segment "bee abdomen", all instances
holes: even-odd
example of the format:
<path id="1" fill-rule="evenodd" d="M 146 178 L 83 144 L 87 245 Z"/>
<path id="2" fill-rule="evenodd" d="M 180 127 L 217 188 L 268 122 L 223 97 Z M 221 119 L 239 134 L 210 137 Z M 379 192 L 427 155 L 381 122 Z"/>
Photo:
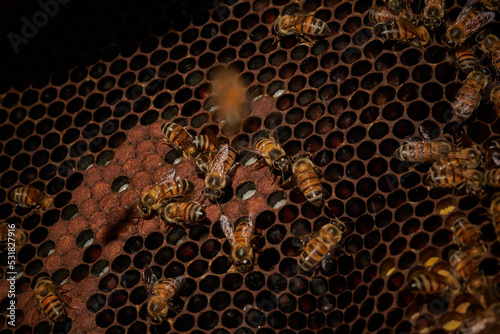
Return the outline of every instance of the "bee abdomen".
<path id="1" fill-rule="evenodd" d="M 304 16 L 300 16 L 296 19 L 295 26 L 297 30 L 305 34 L 317 36 L 324 36 L 329 33 L 329 29 L 327 24 L 321 20 L 314 17 L 310 15 L 306 15 Z"/>
<path id="2" fill-rule="evenodd" d="M 156 293 L 160 296 L 165 299 L 170 299 L 175 293 L 177 287 L 176 286 L 175 280 L 171 278 L 168 278 L 168 279 L 160 281 L 156 289 Z"/>
<path id="3" fill-rule="evenodd" d="M 328 248 L 321 242 L 317 239 L 313 239 L 306 247 L 300 255 L 298 263 L 298 268 L 304 272 L 308 272 L 319 265 L 323 257 L 328 252 Z"/>
<path id="4" fill-rule="evenodd" d="M 498 167 L 497 169 L 493 169 L 486 171 L 485 176 L 485 181 L 486 185 L 492 187 L 496 188 L 500 188 L 500 170 Z"/>
<path id="5" fill-rule="evenodd" d="M 40 306 L 43 311 L 49 318 L 55 322 L 59 322 L 63 321 L 66 317 L 65 309 L 62 304 L 58 298 L 55 294 L 50 294 L 40 301 Z"/>
<path id="6" fill-rule="evenodd" d="M 418 291 L 422 293 L 431 294 L 439 293 L 443 291 L 448 286 L 444 282 L 436 278 L 431 277 L 421 274 L 414 277 L 409 283 L 412 290 Z"/>
<path id="7" fill-rule="evenodd" d="M 183 203 L 180 208 L 180 216 L 184 218 L 188 221 L 197 221 L 201 220 L 205 218 L 206 214 L 202 207 L 199 204 L 190 202 L 188 203 Z"/>
<path id="8" fill-rule="evenodd" d="M 177 124 L 172 122 L 168 122 L 163 125 L 162 129 L 162 133 L 167 140 L 175 149 L 180 150 L 184 146 L 191 141 L 191 136 L 184 128 Z"/>

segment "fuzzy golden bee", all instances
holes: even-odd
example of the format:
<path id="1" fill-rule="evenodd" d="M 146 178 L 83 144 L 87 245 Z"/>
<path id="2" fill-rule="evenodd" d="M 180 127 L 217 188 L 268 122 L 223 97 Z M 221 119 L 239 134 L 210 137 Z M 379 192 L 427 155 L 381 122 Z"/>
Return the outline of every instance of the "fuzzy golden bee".
<path id="1" fill-rule="evenodd" d="M 303 250 L 299 257 L 298 264 L 298 268 L 303 272 L 309 272 L 316 268 L 321 264 L 324 270 L 328 270 L 328 265 L 332 262 L 332 258 L 334 254 L 334 251 L 340 243 L 346 228 L 344 223 L 338 219 L 336 219 L 321 227 L 321 229 L 316 233 L 305 236 L 307 240 Z"/>
<path id="2" fill-rule="evenodd" d="M 472 294 L 480 294 L 484 292 L 487 287 L 487 280 L 477 265 L 472 258 L 465 253 L 461 251 L 455 250 L 451 250 L 449 257 L 450 264 L 454 270 L 457 278 L 458 279 L 466 283 L 468 291 Z"/>
<path id="3" fill-rule="evenodd" d="M 149 190 L 141 192 L 140 201 L 137 207 L 139 211 L 140 216 L 146 217 L 150 217 L 154 211 L 158 211 L 161 207 L 165 206 L 167 202 L 175 198 L 184 196 L 192 190 L 193 186 L 191 182 L 186 179 L 174 179 L 176 170 L 172 169 L 167 172 L 163 180 L 158 184 Z"/>
<path id="4" fill-rule="evenodd" d="M 307 155 L 297 157 L 292 164 L 292 169 L 293 177 L 297 186 L 301 190 L 308 201 L 315 206 L 318 207 L 323 203 L 323 193 L 322 186 L 319 180 L 319 172 L 314 165 Z"/>
<path id="5" fill-rule="evenodd" d="M 182 152 L 183 156 L 191 160 L 195 160 L 201 152 L 191 145 L 192 137 L 183 127 L 178 124 L 171 122 L 166 122 L 162 127 L 162 133 L 169 145 L 176 150 Z"/>
<path id="6" fill-rule="evenodd" d="M 448 218 L 451 220 L 451 227 L 455 234 L 454 239 L 456 244 L 458 244 L 464 252 L 473 258 L 477 258 L 483 256 L 487 251 L 485 246 L 481 239 L 481 234 L 477 227 L 473 225 L 465 216 L 463 213 L 457 213 Z"/>
<path id="7" fill-rule="evenodd" d="M 295 14 L 284 15 L 279 17 L 273 28 L 276 35 L 275 40 L 278 41 L 284 37 L 294 35 L 302 43 L 311 45 L 313 41 L 310 36 L 321 37 L 327 36 L 330 32 L 328 25 L 320 19 L 316 18 L 311 14 L 301 13 L 293 13 Z"/>
<path id="8" fill-rule="evenodd" d="M 21 230 L 17 228 L 15 228 L 14 224 L 9 224 L 5 223 L 0 225 L 0 250 L 3 250 L 9 247 L 9 243 L 14 244 L 16 249 L 22 248 L 27 241 L 27 237 L 25 233 Z"/>
<path id="9" fill-rule="evenodd" d="M 407 20 L 403 18 L 398 18 L 397 20 L 389 23 L 385 23 L 379 24 L 376 28 L 376 35 L 383 39 L 389 40 L 393 40 L 399 42 L 410 42 L 411 45 L 418 47 L 422 47 L 427 45 L 430 41 L 430 36 L 428 30 L 423 26 L 417 26 Z"/>
<path id="10" fill-rule="evenodd" d="M 401 146 L 393 153 L 393 157 L 394 157 L 402 161 L 415 162 L 424 162 L 433 161 L 447 154 L 456 149 L 456 147 L 450 143 L 440 140 L 418 140 L 411 138 L 406 139 L 406 143 Z"/>
<path id="11" fill-rule="evenodd" d="M 493 12 L 484 12 L 473 10 L 476 0 L 469 0 L 464 6 L 461 11 L 455 22 L 448 27 L 446 33 L 442 38 L 442 42 L 449 47 L 453 48 L 463 44 L 467 39 L 470 36 L 476 31 L 480 29 L 493 20 L 495 15 Z"/>
<path id="12" fill-rule="evenodd" d="M 174 223 L 182 226 L 184 223 L 191 224 L 198 222 L 202 220 L 207 216 L 203 208 L 198 203 L 194 202 L 179 202 L 168 203 L 166 206 L 161 209 L 161 215 L 162 219 L 169 223 Z"/>
<path id="13" fill-rule="evenodd" d="M 148 293 L 150 297 L 147 304 L 147 319 L 151 324 L 158 325 L 162 323 L 166 320 L 169 310 L 171 309 L 175 310 L 172 305 L 171 300 L 179 291 L 182 287 L 185 281 L 185 276 L 180 276 L 176 278 L 169 278 L 159 281 L 154 274 L 151 267 L 147 266 L 143 274 L 143 279 L 146 283 Z"/>
<path id="14" fill-rule="evenodd" d="M 52 197 L 44 193 L 33 187 L 29 186 L 22 187 L 18 187 L 12 190 L 10 194 L 11 199 L 16 202 L 18 206 L 27 208 L 32 207 L 34 211 L 39 212 L 45 211 L 52 205 L 53 201 Z"/>
<path id="15" fill-rule="evenodd" d="M 480 33 L 476 37 L 476 41 L 480 44 L 481 50 L 485 53 L 490 55 L 492 62 L 495 67 L 497 74 L 500 74 L 500 39 L 495 35 L 485 31 Z"/>
<path id="16" fill-rule="evenodd" d="M 253 269 L 254 261 L 254 251 L 251 243 L 254 233 L 254 223 L 252 219 L 248 217 L 242 217 L 234 230 L 233 225 L 225 215 L 221 215 L 220 220 L 222 229 L 232 247 L 230 260 L 239 272 L 247 272 Z"/>
<path id="17" fill-rule="evenodd" d="M 65 302 L 62 296 L 60 295 L 61 289 L 60 285 L 53 282 L 50 278 L 42 276 L 38 278 L 34 288 L 34 296 L 37 302 L 38 309 L 49 319 L 54 322 L 63 322 L 67 317 L 66 312 L 64 306 Z"/>
<path id="18" fill-rule="evenodd" d="M 425 6 L 423 10 L 423 22 L 424 26 L 431 30 L 438 30 L 442 24 L 445 12 L 445 0 L 425 0 Z"/>
<path id="19" fill-rule="evenodd" d="M 229 178 L 229 174 L 235 166 L 236 155 L 236 151 L 231 145 L 223 145 L 211 161 L 205 176 L 204 184 L 205 186 L 204 193 L 211 201 L 215 201 L 221 197 L 224 193 L 223 189 L 226 187 Z"/>
<path id="20" fill-rule="evenodd" d="M 285 175 L 289 173 L 290 169 L 290 164 L 291 162 L 285 151 L 283 149 L 278 143 L 277 139 L 269 135 L 269 132 L 262 135 L 263 136 L 254 137 L 253 144 L 258 154 L 262 157 L 272 170 L 282 173 L 282 181 L 284 181 Z"/>
<path id="21" fill-rule="evenodd" d="M 479 106 L 482 96 L 482 92 L 486 87 L 489 81 L 489 75 L 486 70 L 482 71 L 475 70 L 468 75 L 462 86 L 457 93 L 455 100 L 452 106 L 453 110 L 460 122 L 466 121 L 472 114 L 475 109 Z"/>
<path id="22" fill-rule="evenodd" d="M 458 49 L 455 54 L 456 61 L 463 72 L 468 74 L 472 72 L 478 65 L 478 60 L 475 53 L 472 49 L 463 47 L 459 49 Z"/>

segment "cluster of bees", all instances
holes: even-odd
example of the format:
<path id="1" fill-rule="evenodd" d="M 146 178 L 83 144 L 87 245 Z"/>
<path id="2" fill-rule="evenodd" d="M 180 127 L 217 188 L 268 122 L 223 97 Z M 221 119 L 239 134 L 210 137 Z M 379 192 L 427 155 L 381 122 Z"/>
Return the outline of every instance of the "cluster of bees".
<path id="1" fill-rule="evenodd" d="M 480 9 L 481 5 L 490 10 L 498 11 L 500 7 L 498 1 L 492 0 L 470 0 L 465 4 L 456 20 L 448 25 L 445 29 L 442 27 L 445 20 L 445 0 L 426 0 L 421 17 L 414 15 L 408 5 L 398 0 L 386 0 L 386 7 L 377 7 L 370 9 L 369 17 L 371 21 L 377 23 L 376 33 L 380 38 L 400 42 L 408 42 L 417 47 L 423 47 L 429 44 L 431 40 L 430 32 L 445 31 L 440 40 L 454 56 L 460 68 L 467 76 L 462 86 L 457 93 L 453 106 L 453 113 L 460 122 L 466 121 L 480 104 L 483 93 L 488 85 L 492 86 L 490 97 L 500 116 L 500 82 L 491 83 L 492 76 L 487 66 L 481 65 L 481 60 L 489 57 L 494 71 L 496 75 L 500 74 L 500 40 L 497 36 L 486 31 L 479 32 L 474 39 L 473 34 L 478 31 L 494 19 L 495 13 Z M 477 52 L 479 48 L 484 57 L 479 58 Z"/>
<path id="2" fill-rule="evenodd" d="M 230 184 L 230 173 L 236 165 L 236 149 L 218 139 L 210 132 L 205 135 L 192 136 L 183 128 L 176 123 L 168 122 L 162 128 L 162 133 L 169 144 L 175 149 L 181 151 L 184 157 L 195 162 L 195 171 L 205 173 L 204 194 L 210 201 L 215 202 L 224 194 L 224 188 Z M 291 160 L 276 140 L 269 132 L 265 131 L 254 138 L 252 152 L 256 153 L 271 169 L 281 177 L 281 184 L 295 182 L 309 202 L 316 206 L 322 205 L 324 201 L 318 172 L 307 154 Z M 320 265 L 325 269 L 331 263 L 334 251 L 341 241 L 345 227 L 342 221 L 336 219 L 322 227 L 319 231 L 303 236 L 304 248 L 298 259 L 298 267 L 304 274 L 313 271 Z M 254 237 L 255 225 L 252 217 L 241 217 L 234 225 L 226 215 L 221 214 L 220 219 L 221 228 L 231 246 L 230 261 L 238 271 L 244 273 L 252 270 L 254 266 Z M 167 318 L 168 312 L 172 307 L 170 301 L 182 286 L 185 280 L 184 276 L 159 280 L 154 274 L 151 267 L 147 267 L 143 273 L 143 278 L 151 295 L 147 307 L 149 321 L 153 324 L 160 324 Z M 190 190 L 189 181 L 183 179 L 170 182 L 168 189 L 166 183 L 159 184 L 152 190 L 144 193 L 138 206 L 141 213 L 148 214 L 165 205 L 164 201 L 184 195 Z M 191 223 L 197 221 L 193 211 L 185 210 L 175 217 L 176 224 L 181 219 Z M 169 222 L 174 218 L 162 213 L 162 218 Z M 198 209 L 203 210 L 198 203 Z"/>
<path id="3" fill-rule="evenodd" d="M 498 167 L 499 162 L 498 157 L 500 146 L 499 141 L 492 141 L 489 148 L 483 149 L 475 145 L 471 144 L 469 139 L 466 135 L 462 133 L 453 144 L 449 141 L 432 139 L 419 140 L 415 138 L 407 138 L 406 143 L 401 146 L 394 152 L 393 156 L 402 161 L 417 163 L 433 162 L 427 176 L 425 181 L 432 189 L 437 187 L 444 188 L 463 189 L 468 193 L 473 193 L 478 194 L 489 188 L 500 188 L 500 170 Z"/>
<path id="4" fill-rule="evenodd" d="M 409 275 L 409 288 L 416 293 L 428 296 L 442 295 L 453 304 L 453 310 L 446 315 L 446 320 L 442 325 L 444 329 L 451 331 L 458 329 L 463 333 L 497 333 L 500 326 L 500 282 L 490 283 L 475 261 L 485 255 L 487 250 L 482 240 L 479 229 L 469 221 L 463 212 L 454 212 L 447 217 L 446 224 L 454 233 L 454 241 L 459 248 L 449 251 L 449 264 L 435 257 L 425 261 L 426 268 L 418 268 Z"/>

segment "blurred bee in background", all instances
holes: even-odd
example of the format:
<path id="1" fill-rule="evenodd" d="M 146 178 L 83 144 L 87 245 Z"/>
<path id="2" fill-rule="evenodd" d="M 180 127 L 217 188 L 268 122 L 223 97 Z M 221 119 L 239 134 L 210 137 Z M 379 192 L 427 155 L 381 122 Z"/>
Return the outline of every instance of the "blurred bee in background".
<path id="1" fill-rule="evenodd" d="M 486 171 L 484 175 L 484 179 L 485 185 L 491 187 L 496 188 L 500 188 L 500 168 L 496 168 L 494 169 L 490 169 Z"/>
<path id="2" fill-rule="evenodd" d="M 313 233 L 303 236 L 304 241 L 304 248 L 299 257 L 298 264 L 298 268 L 305 273 L 317 268 L 321 263 L 323 270 L 328 271 L 334 254 L 335 249 L 339 246 L 346 228 L 344 223 L 337 218 L 329 223 L 322 226 L 318 232 Z"/>
<path id="3" fill-rule="evenodd" d="M 451 250 L 449 258 L 450 264 L 454 270 L 457 278 L 458 279 L 466 283 L 468 291 L 472 294 L 482 294 L 486 290 L 488 283 L 486 278 L 472 258 L 465 253 L 457 250 Z"/>
<path id="4" fill-rule="evenodd" d="M 196 202 L 179 202 L 168 203 L 161 211 L 161 215 L 162 219 L 169 223 L 174 223 L 181 226 L 184 226 L 184 223 L 191 224 L 198 222 L 202 220 L 207 216 L 205 212 L 201 205 Z"/>
<path id="5" fill-rule="evenodd" d="M 48 277 L 41 276 L 37 280 L 34 289 L 34 297 L 35 297 L 38 309 L 49 319 L 54 322 L 63 322 L 67 317 L 66 312 L 64 307 L 65 301 L 61 295 L 62 290 L 60 285 L 55 283 Z"/>
<path id="6" fill-rule="evenodd" d="M 8 247 L 9 241 L 14 241 L 15 243 L 15 248 L 18 249 L 23 247 L 27 240 L 27 236 L 26 236 L 25 232 L 17 228 L 15 228 L 14 232 L 9 233 L 11 229 L 10 229 L 8 224 L 6 223 L 2 223 L 4 224 L 0 224 L 0 250 L 4 250 Z"/>
<path id="7" fill-rule="evenodd" d="M 323 202 L 323 193 L 322 186 L 319 180 L 320 171 L 314 166 L 314 164 L 307 155 L 302 155 L 293 160 L 292 169 L 293 176 L 288 179 L 285 183 L 288 183 L 294 180 L 296 184 L 303 193 L 307 200 L 316 207 L 320 207 Z"/>
<path id="8" fill-rule="evenodd" d="M 213 93 L 215 97 L 216 105 L 213 117 L 214 121 L 226 123 L 234 130 L 239 129 L 244 119 L 244 112 L 241 108 L 245 100 L 246 95 L 244 85 L 238 76 L 236 71 L 228 69 L 219 74 L 219 75 L 216 79 L 214 85 Z"/>
<path id="9" fill-rule="evenodd" d="M 293 35 L 303 44 L 312 45 L 313 41 L 310 36 L 321 37 L 327 36 L 331 32 L 327 24 L 321 20 L 315 17 L 310 13 L 297 12 L 292 14 L 280 16 L 273 28 L 276 36 L 274 41 L 277 42 L 284 37 Z"/>
<path id="10" fill-rule="evenodd" d="M 415 162 L 422 162 L 433 161 L 457 149 L 454 145 L 445 141 L 439 140 L 420 140 L 413 138 L 407 138 L 406 143 L 399 147 L 393 154 L 394 157 L 402 161 Z"/>
<path id="11" fill-rule="evenodd" d="M 472 114 L 475 109 L 479 106 L 482 96 L 481 91 L 485 89 L 489 80 L 489 73 L 487 69 L 483 69 L 482 71 L 475 70 L 468 75 L 464 82 L 462 87 L 459 90 L 453 104 L 453 110 L 460 122 L 466 121 Z"/>
<path id="12" fill-rule="evenodd" d="M 21 187 L 18 187 L 12 190 L 10 194 L 11 199 L 16 202 L 18 206 L 26 208 L 32 207 L 33 209 L 32 213 L 37 212 L 42 212 L 48 209 L 52 205 L 53 201 L 52 197 L 44 193 L 33 187 L 29 186 L 25 186 Z"/>
<path id="13" fill-rule="evenodd" d="M 272 171 L 281 172 L 281 182 L 284 182 L 285 176 L 290 173 L 291 161 L 290 159 L 284 150 L 279 144 L 277 138 L 272 136 L 267 132 L 265 132 L 261 135 L 253 138 L 253 144 L 255 148 L 257 153 L 262 157 L 269 166 Z"/>
<path id="14" fill-rule="evenodd" d="M 493 12 L 484 12 L 472 10 L 477 0 L 468 0 L 454 23 L 448 27 L 446 33 L 442 38 L 442 42 L 449 47 L 453 48 L 463 44 L 470 35 L 480 29 L 493 20 L 495 15 Z"/>
<path id="15" fill-rule="evenodd" d="M 229 176 L 228 174 L 232 171 L 235 165 L 236 155 L 236 151 L 231 145 L 223 145 L 219 150 L 212 160 L 211 160 L 205 176 L 204 185 L 205 185 L 204 194 L 208 197 L 210 201 L 215 201 L 221 197 L 224 192 L 223 190 L 226 186 L 228 182 Z"/>
<path id="16" fill-rule="evenodd" d="M 484 176 L 481 171 L 473 169 L 464 169 L 459 161 L 455 164 L 447 164 L 443 166 L 437 164 L 438 160 L 431 167 L 424 183 L 434 188 L 436 187 L 449 188 L 465 188 L 466 193 L 481 191 Z"/>
<path id="17" fill-rule="evenodd" d="M 492 216 L 493 222 L 493 223 L 497 237 L 497 239 L 500 239 L 500 193 L 495 193 L 492 197 L 491 199 L 490 210 Z"/>
<path id="18" fill-rule="evenodd" d="M 500 332 L 500 304 L 493 304 L 486 309 L 481 306 L 477 304 L 471 304 L 468 308 L 458 332 L 464 334 L 495 334 Z"/>
<path id="19" fill-rule="evenodd" d="M 438 30 L 442 23 L 444 17 L 445 9 L 445 0 L 425 0 L 425 6 L 423 10 L 423 23 L 425 27 L 431 30 Z"/>
<path id="20" fill-rule="evenodd" d="M 147 317 L 149 322 L 155 325 L 158 325 L 162 323 L 166 320 L 169 310 L 171 309 L 176 312 L 171 302 L 172 298 L 177 294 L 182 287 L 185 281 L 185 276 L 180 276 L 174 279 L 170 278 L 158 281 L 157 277 L 154 274 L 151 267 L 147 266 L 143 274 L 143 279 L 146 283 L 148 293 L 150 296 L 147 306 Z"/>
<path id="21" fill-rule="evenodd" d="M 220 220 L 222 229 L 232 247 L 230 260 L 239 272 L 247 272 L 252 270 L 254 262 L 254 251 L 251 243 L 254 233 L 254 223 L 252 219 L 248 217 L 242 217 L 234 230 L 233 225 L 225 215 L 221 215 Z"/>
<path id="22" fill-rule="evenodd" d="M 171 122 L 166 122 L 162 127 L 162 133 L 169 145 L 174 149 L 178 151 L 182 152 L 184 157 L 190 160 L 195 160 L 201 152 L 191 145 L 192 136 L 181 126 L 175 123 Z"/>
<path id="23" fill-rule="evenodd" d="M 445 292 L 449 290 L 449 286 L 445 278 L 433 272 L 425 271 L 420 269 L 412 273 L 409 277 L 409 288 L 413 291 L 422 294 L 428 295 L 439 294 Z"/>
<path id="24" fill-rule="evenodd" d="M 460 68 L 463 72 L 468 74 L 472 72 L 478 65 L 478 60 L 474 51 L 470 48 L 461 47 L 456 51 L 455 56 L 457 62 Z"/>
<path id="25" fill-rule="evenodd" d="M 173 198 L 185 196 L 189 192 L 192 190 L 193 186 L 191 182 L 186 179 L 174 179 L 176 170 L 172 169 L 166 173 L 164 180 L 154 186 L 154 187 L 147 191 L 143 191 L 140 196 L 140 201 L 138 205 L 139 214 L 143 217 L 150 217 L 154 211 L 157 211 Z"/>
<path id="26" fill-rule="evenodd" d="M 489 54 L 491 58 L 496 71 L 497 75 L 500 75 L 500 39 L 496 36 L 486 31 L 483 31 L 476 36 L 476 40 L 480 45 L 481 49 L 485 54 Z"/>
<path id="27" fill-rule="evenodd" d="M 454 240 L 457 245 L 459 245 L 462 250 L 472 258 L 477 258 L 483 256 L 487 250 L 484 244 L 480 238 L 481 234 L 478 228 L 471 223 L 465 216 L 465 214 L 461 213 L 456 213 L 449 217 L 451 221 L 452 230 L 455 232 Z"/>
<path id="28" fill-rule="evenodd" d="M 411 22 L 412 18 L 412 14 L 405 10 L 393 10 L 383 6 L 378 6 L 376 7 L 372 7 L 369 11 L 369 21 L 376 23 L 381 23 L 395 21 L 401 18 L 406 19 Z"/>
<path id="29" fill-rule="evenodd" d="M 417 47 L 421 47 L 425 46 L 430 43 L 430 36 L 427 30 L 424 26 L 417 26 L 407 20 L 403 18 L 398 18 L 397 20 L 390 23 L 385 23 L 379 24 L 376 28 L 376 35 L 381 38 L 388 40 L 393 40 L 399 42 L 410 42 L 410 44 Z"/>

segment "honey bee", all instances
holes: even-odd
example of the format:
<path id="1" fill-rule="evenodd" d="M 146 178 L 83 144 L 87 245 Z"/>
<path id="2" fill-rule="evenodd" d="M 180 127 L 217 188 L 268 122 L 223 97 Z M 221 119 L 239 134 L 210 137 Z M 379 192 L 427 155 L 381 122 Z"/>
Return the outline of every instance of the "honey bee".
<path id="1" fill-rule="evenodd" d="M 10 243 L 14 243 L 16 249 L 22 248 L 26 242 L 27 238 L 26 234 L 22 230 L 15 228 L 13 232 L 11 232 L 11 229 L 7 223 L 3 223 L 5 224 L 0 224 L 0 250 L 6 249 Z M 10 226 L 14 227 L 13 224 Z"/>
<path id="2" fill-rule="evenodd" d="M 183 127 L 175 123 L 171 122 L 166 122 L 162 127 L 162 133 L 169 145 L 176 150 L 182 152 L 184 157 L 191 160 L 195 160 L 198 156 L 200 152 L 196 148 L 191 145 L 192 137 Z"/>
<path id="3" fill-rule="evenodd" d="M 213 133 L 209 128 L 205 128 L 206 133 L 204 134 L 198 135 L 193 137 L 190 143 L 192 146 L 201 151 L 214 151 L 218 149 L 220 145 L 220 143 Z"/>
<path id="4" fill-rule="evenodd" d="M 459 245 L 470 257 L 475 258 L 480 257 L 486 253 L 486 248 L 484 244 L 480 238 L 480 233 L 477 227 L 476 227 L 467 219 L 463 213 L 458 213 L 460 214 L 455 214 L 450 217 L 452 222 L 452 229 L 455 233 L 455 243 Z"/>
<path id="5" fill-rule="evenodd" d="M 33 187 L 27 186 L 22 187 L 14 188 L 10 195 L 11 199 L 15 202 L 21 207 L 33 207 L 34 212 L 41 212 L 46 210 L 52 205 L 53 201 L 52 197 L 44 193 Z"/>
<path id="6" fill-rule="evenodd" d="M 402 5 L 399 0 L 384 0 L 386 7 L 392 10 L 397 10 L 401 8 L 402 6 Z"/>
<path id="7" fill-rule="evenodd" d="M 484 176 L 482 172 L 474 169 L 465 169 L 461 166 L 461 162 L 454 164 L 450 164 L 443 166 L 436 165 L 436 161 L 429 171 L 429 172 L 425 181 L 429 186 L 434 187 L 451 188 L 449 187 L 458 188 L 464 187 L 467 193 L 481 190 Z"/>
<path id="8" fill-rule="evenodd" d="M 206 216 L 204 209 L 198 203 L 194 202 L 174 202 L 166 205 L 161 211 L 161 216 L 166 222 L 170 223 L 174 223 L 182 226 L 185 223 L 191 224 L 203 220 Z"/>
<path id="9" fill-rule="evenodd" d="M 175 170 L 173 169 L 168 171 L 164 180 L 149 190 L 141 192 L 140 201 L 138 205 L 139 214 L 144 217 L 149 217 L 155 211 L 157 211 L 169 201 L 174 198 L 183 196 L 192 190 L 193 186 L 191 182 L 186 179 L 174 179 L 175 174 Z"/>
<path id="10" fill-rule="evenodd" d="M 498 118 L 499 116 L 500 118 L 500 85 L 497 85 L 493 87 L 490 93 L 490 98 L 494 105 L 495 110 Z"/>
<path id="11" fill-rule="evenodd" d="M 491 169 L 486 171 L 484 175 L 484 181 L 486 186 L 489 186 L 495 188 L 500 188 L 500 169 L 498 168 L 494 168 L 496 169 Z"/>
<path id="12" fill-rule="evenodd" d="M 446 34 L 442 38 L 442 42 L 449 47 L 453 48 L 464 43 L 469 36 L 474 32 L 480 29 L 494 19 L 495 14 L 492 12 L 483 12 L 472 10 L 476 1 L 477 0 L 469 0 L 465 5 L 454 23 L 447 28 Z"/>
<path id="13" fill-rule="evenodd" d="M 227 69 L 220 74 L 216 79 L 214 85 L 214 90 L 213 92 L 216 99 L 217 106 L 214 107 L 215 111 L 213 117 L 214 121 L 226 123 L 229 127 L 235 130 L 240 128 L 241 124 L 244 119 L 244 110 L 241 108 L 245 100 L 245 89 L 242 80 L 238 77 L 238 73 L 236 71 Z"/>
<path id="14" fill-rule="evenodd" d="M 305 155 L 297 157 L 293 162 L 292 165 L 292 170 L 293 176 L 298 187 L 304 194 L 306 198 L 309 202 L 315 206 L 319 207 L 323 202 L 323 193 L 321 184 L 319 180 L 319 173 L 313 163 L 308 156 Z"/>
<path id="15" fill-rule="evenodd" d="M 472 304 L 468 308 L 464 318 L 460 327 L 458 333 L 465 334 L 492 334 L 499 333 L 500 329 L 500 321 L 498 320 L 500 317 L 500 312 L 498 304 L 493 304 L 486 309 L 477 304 Z"/>
<path id="16" fill-rule="evenodd" d="M 286 153 L 283 149 L 278 143 L 277 139 L 271 137 L 267 132 L 263 136 L 259 137 L 254 137 L 253 141 L 253 145 L 254 145 L 258 154 L 262 156 L 271 169 L 282 173 L 282 181 L 284 180 L 285 176 L 290 170 L 290 158 L 286 154 Z"/>
<path id="17" fill-rule="evenodd" d="M 498 238 L 500 238 L 500 193 L 497 193 L 493 195 L 491 199 L 490 210 L 493 219 L 493 223 L 497 237 Z"/>
<path id="18" fill-rule="evenodd" d="M 476 55 L 472 49 L 461 47 L 455 54 L 456 60 L 459 66 L 462 71 L 468 74 L 472 72 L 478 65 L 477 59 Z"/>
<path id="19" fill-rule="evenodd" d="M 496 36 L 492 34 L 485 32 L 480 33 L 476 36 L 476 40 L 480 45 L 481 48 L 485 53 L 490 55 L 491 57 L 497 73 L 500 73 L 500 39 Z"/>
<path id="20" fill-rule="evenodd" d="M 303 272 L 308 272 L 316 268 L 321 264 L 324 270 L 328 270 L 328 266 L 332 259 L 335 249 L 341 241 L 346 228 L 344 223 L 338 219 L 335 219 L 321 228 L 318 232 L 307 235 L 307 241 L 305 242 L 305 246 L 299 257 L 298 264 L 298 268 Z"/>
<path id="21" fill-rule="evenodd" d="M 401 146 L 393 153 L 393 157 L 394 157 L 402 161 L 415 162 L 422 162 L 433 161 L 444 155 L 445 155 L 456 149 L 456 147 L 450 143 L 440 140 L 419 140 L 412 138 L 407 138 L 406 143 Z"/>
<path id="22" fill-rule="evenodd" d="M 422 271 L 424 270 L 419 270 L 413 274 L 409 282 L 409 288 L 414 291 L 423 294 L 427 294 L 429 295 L 441 293 L 449 288 L 449 287 L 445 279 L 439 275 L 432 272 Z"/>
<path id="23" fill-rule="evenodd" d="M 146 281 L 148 293 L 151 294 L 147 306 L 147 317 L 150 323 L 157 325 L 162 323 L 166 320 L 169 309 L 175 310 L 172 305 L 171 300 L 179 291 L 182 287 L 185 281 L 185 276 L 180 276 L 174 279 L 170 278 L 158 281 L 158 280 L 152 271 L 152 267 L 147 267 L 143 275 L 143 279 Z"/>
<path id="24" fill-rule="evenodd" d="M 60 294 L 61 288 L 59 284 L 53 283 L 51 279 L 43 276 L 38 278 L 34 288 L 34 296 L 37 301 L 37 305 L 39 310 L 47 317 L 51 320 L 55 322 L 63 322 L 67 318 L 66 312 L 64 306 L 65 302 Z"/>
<path id="25" fill-rule="evenodd" d="M 211 201 L 215 201 L 223 195 L 223 189 L 225 188 L 229 178 L 228 174 L 231 172 L 235 165 L 236 155 L 236 151 L 231 145 L 223 145 L 211 161 L 206 174 L 204 182 L 205 186 L 204 193 Z"/>
<path id="26" fill-rule="evenodd" d="M 384 39 L 393 40 L 400 42 L 405 42 L 409 41 L 413 46 L 420 47 L 426 46 L 430 41 L 430 36 L 428 30 L 423 26 L 416 26 L 406 19 L 402 18 L 398 18 L 395 22 L 387 23 L 380 24 L 376 30 L 376 35 Z"/>
<path id="27" fill-rule="evenodd" d="M 304 44 L 312 45 L 313 41 L 310 36 L 323 37 L 330 33 L 330 29 L 326 23 L 310 14 L 309 14 L 299 12 L 294 14 L 284 15 L 279 18 L 273 28 L 276 34 L 275 41 L 276 42 L 286 36 L 295 35 L 300 42 Z"/>
<path id="28" fill-rule="evenodd" d="M 457 93 L 455 100 L 453 104 L 453 109 L 458 119 L 462 122 L 466 121 L 471 115 L 475 109 L 479 106 L 482 96 L 481 91 L 484 90 L 489 80 L 489 75 L 486 69 L 482 71 L 474 70 L 467 77 L 462 86 Z"/>
<path id="29" fill-rule="evenodd" d="M 472 294 L 480 294 L 485 290 L 487 286 L 487 282 L 486 278 L 472 258 L 465 253 L 457 250 L 450 251 L 449 261 L 455 272 L 458 279 L 465 282 L 467 286 L 468 291 Z"/>
<path id="30" fill-rule="evenodd" d="M 424 19 L 423 22 L 424 26 L 431 30 L 437 30 L 441 26 L 444 16 L 445 0 L 425 0 L 425 6 L 423 10 L 423 15 Z"/>
<path id="31" fill-rule="evenodd" d="M 406 18 L 405 12 L 403 11 L 399 11 L 393 10 L 383 6 L 376 6 L 378 7 L 374 7 L 369 10 L 369 20 L 373 22 L 378 23 L 389 22 L 397 20 L 399 18 Z"/>
<path id="32" fill-rule="evenodd" d="M 248 217 L 241 218 L 239 223 L 234 230 L 232 224 L 226 216 L 222 214 L 220 221 L 222 229 L 232 247 L 230 260 L 239 272 L 247 272 L 252 270 L 254 262 L 254 252 L 251 243 L 254 232 L 254 223 L 252 219 Z"/>

